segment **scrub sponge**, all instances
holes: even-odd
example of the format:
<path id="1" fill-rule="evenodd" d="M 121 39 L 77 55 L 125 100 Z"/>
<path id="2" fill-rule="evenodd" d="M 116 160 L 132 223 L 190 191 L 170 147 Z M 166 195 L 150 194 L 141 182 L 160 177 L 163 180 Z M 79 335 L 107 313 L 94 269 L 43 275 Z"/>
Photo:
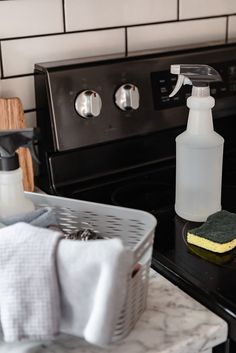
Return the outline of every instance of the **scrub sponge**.
<path id="1" fill-rule="evenodd" d="M 187 236 L 187 242 L 191 244 L 195 245 L 208 250 L 219 253 L 223 253 L 232 250 L 236 245 L 236 214 L 223 210 L 209 216 L 204 224 L 199 227 L 193 229 L 188 231 Z"/>

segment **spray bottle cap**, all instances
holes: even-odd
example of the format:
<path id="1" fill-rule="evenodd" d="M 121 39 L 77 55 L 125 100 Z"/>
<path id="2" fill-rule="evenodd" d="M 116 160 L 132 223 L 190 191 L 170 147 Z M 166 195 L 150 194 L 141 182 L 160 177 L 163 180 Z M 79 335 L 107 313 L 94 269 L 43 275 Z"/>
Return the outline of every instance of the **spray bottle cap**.
<path id="1" fill-rule="evenodd" d="M 18 129 L 6 130 L 0 131 L 0 171 L 8 171 L 15 170 L 19 168 L 19 160 L 18 155 L 15 151 L 20 147 L 26 147 L 30 149 L 35 158 L 34 147 L 33 142 L 39 138 L 39 129 L 35 128 L 28 128 L 24 129 Z"/>
<path id="2" fill-rule="evenodd" d="M 209 84 L 213 82 L 217 82 L 222 81 L 220 74 L 213 68 L 207 65 L 195 64 L 180 64 L 178 65 L 171 65 L 170 72 L 178 75 L 178 79 L 175 87 L 169 97 L 173 97 L 180 89 L 184 85 L 188 84 L 193 86 L 192 95 L 195 96 L 210 96 Z"/>

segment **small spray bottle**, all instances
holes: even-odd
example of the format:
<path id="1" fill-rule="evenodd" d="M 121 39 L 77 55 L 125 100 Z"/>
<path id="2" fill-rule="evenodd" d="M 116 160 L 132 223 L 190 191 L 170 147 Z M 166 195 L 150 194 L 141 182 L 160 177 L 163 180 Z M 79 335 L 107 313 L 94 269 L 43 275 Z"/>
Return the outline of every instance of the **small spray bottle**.
<path id="1" fill-rule="evenodd" d="M 193 86 L 192 90 L 192 94 L 187 100 L 187 105 L 190 110 L 186 130 L 176 138 L 176 188 L 175 211 L 181 217 L 187 220 L 198 222 L 202 222 L 206 220 L 209 215 L 221 210 L 221 192 L 223 149 L 224 139 L 214 131 L 213 126 L 212 112 L 211 111 L 215 104 L 214 98 L 210 96 L 210 91 L 209 84 L 212 82 L 223 81 L 216 70 L 207 65 L 195 65 L 181 64 L 179 65 L 171 65 L 171 73 L 178 75 L 176 87 L 170 95 L 171 98 L 178 92 L 182 85 L 188 84 Z"/>
<path id="2" fill-rule="evenodd" d="M 38 135 L 38 129 L 29 128 L 28 129 L 6 130 L 0 132 L 0 221 L 4 221 L 5 218 L 27 213 L 34 210 L 34 204 L 27 198 L 25 196 L 23 188 L 22 175 L 22 170 L 19 165 L 19 159 L 16 150 L 20 147 L 27 147 L 31 149 L 33 145 L 33 141 Z"/>

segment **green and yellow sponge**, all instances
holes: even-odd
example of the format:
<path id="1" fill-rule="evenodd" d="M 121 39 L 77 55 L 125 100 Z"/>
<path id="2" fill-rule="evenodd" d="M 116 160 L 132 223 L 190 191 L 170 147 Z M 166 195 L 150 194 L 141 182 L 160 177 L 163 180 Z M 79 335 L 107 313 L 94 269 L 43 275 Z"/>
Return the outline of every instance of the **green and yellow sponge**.
<path id="1" fill-rule="evenodd" d="M 223 253 L 232 250 L 236 245 L 236 214 L 228 212 L 229 211 L 222 210 L 208 217 L 205 223 L 199 227 L 189 230 L 187 234 L 187 242 L 189 243 L 211 251 L 219 253 Z"/>

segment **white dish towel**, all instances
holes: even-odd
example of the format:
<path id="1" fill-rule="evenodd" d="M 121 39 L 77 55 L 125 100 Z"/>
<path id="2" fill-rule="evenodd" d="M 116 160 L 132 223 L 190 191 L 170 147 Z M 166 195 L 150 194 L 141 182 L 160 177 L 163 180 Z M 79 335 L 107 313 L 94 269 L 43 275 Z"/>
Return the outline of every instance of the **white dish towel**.
<path id="1" fill-rule="evenodd" d="M 33 226 L 22 222 L 0 229 L 0 319 L 5 342 L 12 342 L 20 340 L 44 340 L 51 339 L 59 332 L 60 308 L 59 292 L 55 261 L 55 255 L 59 239 L 61 238 L 61 233 Z"/>
<path id="2" fill-rule="evenodd" d="M 61 301 L 62 305 L 61 332 L 77 336 L 83 337 L 89 342 L 98 345 L 105 345 L 111 342 L 113 331 L 126 297 L 127 291 L 127 279 L 131 274 L 131 268 L 133 261 L 133 256 L 131 251 L 125 249 L 120 239 L 116 238 L 107 240 L 97 240 L 84 242 L 73 240 L 61 240 L 58 247 L 57 258 L 59 282 L 61 289 Z"/>
<path id="3" fill-rule="evenodd" d="M 133 253 L 125 248 L 120 239 L 99 240 L 84 242 L 76 240 L 61 240 L 61 233 L 20 222 L 0 230 L 0 318 L 5 342 L 32 340 L 43 341 L 52 339 L 59 331 L 65 333 L 85 338 L 88 342 L 98 345 L 105 345 L 111 342 L 113 332 L 127 294 L 127 279 L 131 274 L 131 269 L 133 262 Z M 55 223 L 55 218 L 50 207 L 32 212 L 23 221 L 32 222 L 36 225 L 47 226 Z M 8 220 L 8 224 L 21 219 L 15 218 Z M 60 311 L 62 311 L 61 324 L 60 321 Z"/>

